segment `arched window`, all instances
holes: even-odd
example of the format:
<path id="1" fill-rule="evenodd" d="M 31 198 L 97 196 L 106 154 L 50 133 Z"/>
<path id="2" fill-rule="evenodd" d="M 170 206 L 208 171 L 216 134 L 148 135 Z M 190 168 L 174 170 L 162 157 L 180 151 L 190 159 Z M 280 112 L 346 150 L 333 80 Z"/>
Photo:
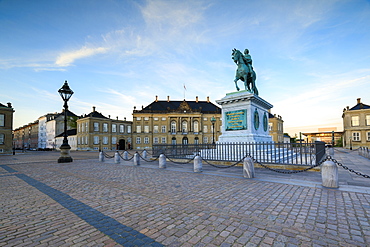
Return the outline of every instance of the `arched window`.
<path id="1" fill-rule="evenodd" d="M 183 137 L 182 142 L 183 145 L 187 145 L 188 143 L 188 138 L 187 137 Z"/>
<path id="2" fill-rule="evenodd" d="M 194 132 L 197 133 L 199 132 L 199 122 L 198 121 L 194 121 L 193 126 L 194 124 Z"/>
<path id="3" fill-rule="evenodd" d="M 174 146 L 176 143 L 176 138 L 174 136 L 171 141 L 171 142 Z"/>
<path id="4" fill-rule="evenodd" d="M 171 124 L 171 133 L 176 133 L 176 121 L 172 121 Z"/>
<path id="5" fill-rule="evenodd" d="M 187 133 L 188 131 L 187 125 L 187 121 L 182 121 L 182 131 L 183 133 Z"/>
<path id="6" fill-rule="evenodd" d="M 199 144 L 199 138 L 197 137 L 195 137 L 194 142 L 194 144 Z"/>

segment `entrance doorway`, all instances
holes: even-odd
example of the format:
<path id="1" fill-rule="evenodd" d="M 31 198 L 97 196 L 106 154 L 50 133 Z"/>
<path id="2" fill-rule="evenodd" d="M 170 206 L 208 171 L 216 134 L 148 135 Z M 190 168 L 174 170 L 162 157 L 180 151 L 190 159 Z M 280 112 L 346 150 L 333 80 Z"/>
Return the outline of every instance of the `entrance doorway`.
<path id="1" fill-rule="evenodd" d="M 119 141 L 118 150 L 125 150 L 125 140 L 124 139 L 120 139 Z"/>

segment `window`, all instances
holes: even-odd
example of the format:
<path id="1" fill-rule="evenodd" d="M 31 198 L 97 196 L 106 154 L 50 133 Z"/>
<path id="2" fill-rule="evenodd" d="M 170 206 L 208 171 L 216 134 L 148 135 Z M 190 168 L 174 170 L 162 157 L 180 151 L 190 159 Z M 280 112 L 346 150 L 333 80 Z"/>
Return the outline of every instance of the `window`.
<path id="1" fill-rule="evenodd" d="M 370 115 L 366 115 L 366 125 L 368 125 L 369 127 L 370 123 Z"/>
<path id="2" fill-rule="evenodd" d="M 204 117 L 203 120 L 206 121 L 207 121 L 207 117 Z"/>
<path id="3" fill-rule="evenodd" d="M 94 144 L 99 144 L 99 137 L 98 136 L 94 136 Z"/>
<path id="4" fill-rule="evenodd" d="M 273 129 L 273 123 L 269 123 L 268 126 L 269 124 L 269 131 L 272 131 Z"/>
<path id="5" fill-rule="evenodd" d="M 358 132 L 353 132 L 353 141 L 360 141 L 360 133 Z"/>
<path id="6" fill-rule="evenodd" d="M 141 126 L 139 125 L 137 126 L 136 127 L 136 131 L 137 133 L 141 133 Z"/>
<path id="7" fill-rule="evenodd" d="M 120 127 L 120 133 L 124 133 L 124 125 L 120 125 L 119 129 Z"/>
<path id="8" fill-rule="evenodd" d="M 206 143 L 204 144 L 208 143 L 208 137 L 204 137 L 203 139 L 203 143 Z"/>
<path id="9" fill-rule="evenodd" d="M 194 144 L 199 144 L 199 138 L 197 137 L 195 137 L 194 142 Z"/>
<path id="10" fill-rule="evenodd" d="M 88 122 L 86 122 L 85 125 L 85 132 L 89 132 L 88 129 Z"/>
<path id="11" fill-rule="evenodd" d="M 367 132 L 367 141 L 370 141 L 370 132 Z"/>
<path id="12" fill-rule="evenodd" d="M 88 142 L 88 138 L 89 137 L 85 136 L 85 143 L 87 146 Z"/>
<path id="13" fill-rule="evenodd" d="M 144 144 L 149 144 L 149 137 L 145 137 L 144 140 Z"/>
<path id="14" fill-rule="evenodd" d="M 158 121 L 158 117 L 154 117 L 154 119 L 153 117 L 154 121 Z"/>
<path id="15" fill-rule="evenodd" d="M 4 114 L 0 114 L 0 126 L 5 126 L 5 115 Z"/>
<path id="16" fill-rule="evenodd" d="M 147 126 L 144 126 L 144 133 L 149 133 L 149 126 L 145 125 Z"/>
<path id="17" fill-rule="evenodd" d="M 162 133 L 166 133 L 166 126 L 164 125 L 162 126 L 161 127 L 161 131 Z"/>
<path id="18" fill-rule="evenodd" d="M 112 124 L 112 132 L 117 132 L 117 125 L 116 124 Z"/>
<path id="19" fill-rule="evenodd" d="M 128 126 L 127 127 L 127 133 L 131 133 L 131 125 L 130 125 Z"/>
<path id="20" fill-rule="evenodd" d="M 107 123 L 103 123 L 103 132 L 108 132 L 108 124 Z"/>
<path id="21" fill-rule="evenodd" d="M 141 117 L 137 117 L 136 120 L 141 120 Z"/>
<path id="22" fill-rule="evenodd" d="M 81 144 L 84 145 L 84 137 L 82 137 Z"/>
<path id="23" fill-rule="evenodd" d="M 144 120 L 147 121 L 149 120 L 149 117 L 144 117 Z"/>
<path id="24" fill-rule="evenodd" d="M 351 119 L 351 126 L 359 126 L 359 116 L 352 116 Z"/>
<path id="25" fill-rule="evenodd" d="M 166 142 L 166 137 L 162 137 L 161 139 L 161 143 L 165 144 Z"/>
<path id="26" fill-rule="evenodd" d="M 194 132 L 197 133 L 199 132 L 199 122 L 198 121 L 194 121 Z"/>
<path id="27" fill-rule="evenodd" d="M 176 138 L 174 136 L 171 141 L 171 142 L 174 146 L 176 143 Z"/>
<path id="28" fill-rule="evenodd" d="M 99 123 L 98 122 L 94 122 L 94 131 L 99 131 Z"/>
<path id="29" fill-rule="evenodd" d="M 85 124 L 81 124 L 82 126 L 81 125 L 82 129 L 81 132 L 85 132 L 84 125 Z"/>
<path id="30" fill-rule="evenodd" d="M 131 138 L 127 138 L 127 142 L 130 143 L 131 143 Z"/>
<path id="31" fill-rule="evenodd" d="M 171 133 L 176 133 L 176 123 L 177 122 L 173 121 L 171 123 Z"/>
<path id="32" fill-rule="evenodd" d="M 154 137 L 154 141 L 153 139 L 154 143 L 154 144 L 158 144 L 159 142 L 159 138 L 158 137 Z"/>
<path id="33" fill-rule="evenodd" d="M 114 144 L 114 146 L 117 142 L 117 138 L 116 137 L 112 137 L 112 144 Z"/>
<path id="34" fill-rule="evenodd" d="M 187 128 L 188 130 L 187 125 L 187 121 L 183 121 L 182 124 L 182 131 L 183 133 L 187 133 Z"/>
<path id="35" fill-rule="evenodd" d="M 108 137 L 103 137 L 103 144 L 108 144 Z"/>
<path id="36" fill-rule="evenodd" d="M 82 144 L 81 143 L 81 137 L 78 137 L 77 142 L 78 145 Z"/>
<path id="37" fill-rule="evenodd" d="M 166 120 L 166 117 L 162 117 L 161 120 L 164 121 Z"/>
<path id="38" fill-rule="evenodd" d="M 0 144 L 4 144 L 5 135 L 4 134 L 0 134 Z"/>
<path id="39" fill-rule="evenodd" d="M 154 133 L 158 133 L 159 131 L 159 126 L 158 125 L 154 125 L 153 127 L 153 131 Z"/>
<path id="40" fill-rule="evenodd" d="M 141 138 L 140 137 L 136 137 L 136 144 L 141 144 Z"/>
<path id="41" fill-rule="evenodd" d="M 203 132 L 206 133 L 208 132 L 208 127 L 209 126 L 205 125 L 203 127 Z"/>

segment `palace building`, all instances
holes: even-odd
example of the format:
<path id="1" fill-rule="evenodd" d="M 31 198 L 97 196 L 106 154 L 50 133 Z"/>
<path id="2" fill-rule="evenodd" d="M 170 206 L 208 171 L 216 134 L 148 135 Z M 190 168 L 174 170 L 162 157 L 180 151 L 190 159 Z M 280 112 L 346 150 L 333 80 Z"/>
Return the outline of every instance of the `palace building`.
<path id="1" fill-rule="evenodd" d="M 370 148 L 370 106 L 362 103 L 360 98 L 357 99 L 357 104 L 351 108 L 348 107 L 344 108 L 342 116 L 343 120 L 344 135 L 343 136 L 343 144 L 345 148 L 349 148 L 368 147 Z"/>
<path id="2" fill-rule="evenodd" d="M 157 95 L 155 100 L 147 106 L 138 111 L 134 106 L 133 117 L 133 142 L 132 144 L 134 149 L 146 149 L 151 148 L 153 144 L 199 144 L 212 143 L 216 141 L 221 133 L 221 109 L 210 101 L 208 96 L 206 101 L 200 101 L 197 96 L 195 101 L 188 101 L 184 99 L 183 101 L 172 101 L 168 95 L 167 100 L 159 100 Z"/>
<path id="3" fill-rule="evenodd" d="M 8 105 L 4 105 L 0 103 L 0 153 L 11 153 L 13 148 L 13 139 L 12 135 L 13 121 L 13 116 L 14 110 L 10 102 L 6 104 Z"/>

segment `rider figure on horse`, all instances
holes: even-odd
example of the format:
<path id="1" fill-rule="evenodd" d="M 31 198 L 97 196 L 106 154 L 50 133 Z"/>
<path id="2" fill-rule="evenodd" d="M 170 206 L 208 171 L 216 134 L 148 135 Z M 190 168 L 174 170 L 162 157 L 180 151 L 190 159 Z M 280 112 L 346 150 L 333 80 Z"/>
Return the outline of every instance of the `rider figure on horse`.
<path id="1" fill-rule="evenodd" d="M 249 51 L 250 50 L 246 49 L 244 51 L 244 58 L 243 58 L 249 70 L 248 74 L 250 78 L 251 76 L 252 78 L 252 70 L 253 72 L 252 61 L 250 54 L 249 56 Z"/>

